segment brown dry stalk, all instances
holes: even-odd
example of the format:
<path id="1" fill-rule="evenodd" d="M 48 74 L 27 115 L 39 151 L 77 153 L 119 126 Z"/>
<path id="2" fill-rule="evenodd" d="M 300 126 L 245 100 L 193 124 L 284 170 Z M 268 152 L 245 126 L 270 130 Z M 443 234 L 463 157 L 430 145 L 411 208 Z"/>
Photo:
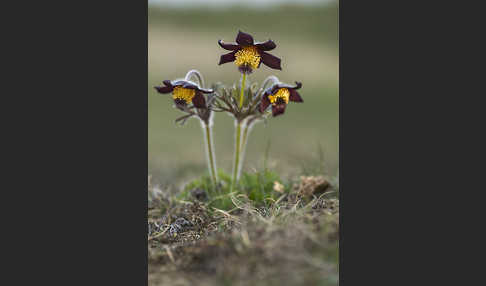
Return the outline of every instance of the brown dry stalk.
<path id="1" fill-rule="evenodd" d="M 163 232 L 162 230 L 162 232 L 148 238 L 148 241 L 150 241 L 154 239 L 163 235 L 170 227 L 169 225 L 166 229 L 165 228 Z"/>

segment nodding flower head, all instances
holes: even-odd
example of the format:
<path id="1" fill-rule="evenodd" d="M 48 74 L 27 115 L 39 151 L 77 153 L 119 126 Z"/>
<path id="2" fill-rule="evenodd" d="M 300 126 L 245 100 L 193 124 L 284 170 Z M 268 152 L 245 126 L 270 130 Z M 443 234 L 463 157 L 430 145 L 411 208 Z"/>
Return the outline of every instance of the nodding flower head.
<path id="1" fill-rule="evenodd" d="M 286 106 L 290 101 L 297 102 L 304 102 L 300 95 L 296 90 L 301 88 L 302 84 L 299 82 L 294 82 L 297 84 L 295 86 L 287 85 L 289 84 L 279 83 L 275 84 L 267 89 L 264 93 L 260 105 L 260 112 L 265 112 L 269 105 L 272 105 L 272 113 L 274 117 L 284 113 Z"/>
<path id="2" fill-rule="evenodd" d="M 177 81 L 164 80 L 163 82 L 165 86 L 156 86 L 155 88 L 159 93 L 163 94 L 172 93 L 172 96 L 176 105 L 185 106 L 191 103 L 197 108 L 206 108 L 206 102 L 203 94 L 213 93 L 213 90 L 209 89 L 205 89 L 200 87 L 196 84 L 192 82 L 184 80 L 175 80 Z"/>
<path id="3" fill-rule="evenodd" d="M 239 32 L 236 38 L 236 43 L 226 43 L 221 40 L 217 43 L 223 48 L 232 52 L 222 55 L 220 59 L 219 65 L 230 62 L 235 62 L 241 72 L 247 74 L 251 73 L 254 69 L 259 68 L 262 63 L 271 68 L 281 70 L 281 60 L 278 58 L 266 52 L 272 50 L 277 46 L 271 39 L 265 42 L 255 42 L 252 36 L 246 33 L 239 31 Z"/>

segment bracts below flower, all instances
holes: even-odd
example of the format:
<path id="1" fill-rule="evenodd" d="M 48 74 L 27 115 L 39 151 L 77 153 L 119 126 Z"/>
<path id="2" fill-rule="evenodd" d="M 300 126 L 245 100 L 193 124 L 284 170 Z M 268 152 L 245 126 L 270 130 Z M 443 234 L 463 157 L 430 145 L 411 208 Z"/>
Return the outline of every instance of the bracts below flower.
<path id="1" fill-rule="evenodd" d="M 297 90 L 303 86 L 300 82 L 296 82 L 295 86 L 280 82 L 278 78 L 274 76 L 270 76 L 264 80 L 259 89 L 257 83 L 249 84 L 249 87 L 243 90 L 241 85 L 239 88 L 235 85 L 228 88 L 220 85 L 214 87 L 216 98 L 213 111 L 218 112 L 226 112 L 232 115 L 235 119 L 235 154 L 233 170 L 233 184 L 237 182 L 242 170 L 242 166 L 244 161 L 244 155 L 248 138 L 252 128 L 256 123 L 267 119 L 271 113 L 265 111 L 272 104 L 273 116 L 281 115 L 289 101 L 304 102 Z M 243 93 L 245 99 L 244 103 L 241 107 L 236 100 L 237 95 Z"/>

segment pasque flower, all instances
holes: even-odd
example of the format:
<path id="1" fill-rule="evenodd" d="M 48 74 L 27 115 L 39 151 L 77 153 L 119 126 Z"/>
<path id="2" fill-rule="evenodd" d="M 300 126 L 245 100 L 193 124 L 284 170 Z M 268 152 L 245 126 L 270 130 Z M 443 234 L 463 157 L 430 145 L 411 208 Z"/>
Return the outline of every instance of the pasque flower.
<path id="1" fill-rule="evenodd" d="M 206 149 L 208 168 L 214 188 L 216 187 L 218 180 L 215 156 L 212 135 L 212 118 L 213 112 L 212 107 L 214 103 L 214 90 L 204 88 L 205 86 L 202 74 L 196 68 L 188 71 L 183 79 L 172 80 L 163 80 L 163 86 L 155 86 L 156 91 L 163 94 L 171 93 L 177 108 L 186 114 L 174 121 L 184 124 L 187 119 L 194 117 L 199 119 L 203 130 Z M 209 94 L 206 101 L 204 94 Z"/>
<path id="2" fill-rule="evenodd" d="M 281 59 L 266 52 L 272 50 L 277 46 L 271 39 L 265 42 L 254 42 L 253 37 L 249 34 L 239 31 L 239 32 L 236 38 L 236 43 L 226 43 L 221 40 L 217 43 L 223 48 L 232 52 L 222 55 L 220 59 L 219 65 L 230 62 L 235 62 L 241 72 L 245 74 L 251 73 L 253 69 L 259 68 L 262 63 L 271 68 L 281 70 Z"/>
<path id="3" fill-rule="evenodd" d="M 289 101 L 298 102 L 304 102 L 300 95 L 296 90 L 301 88 L 302 84 L 299 82 L 294 82 L 297 84 L 295 86 L 287 85 L 289 84 L 279 83 L 275 84 L 265 90 L 262 97 L 260 105 L 260 112 L 264 112 L 268 107 L 270 105 L 272 105 L 272 113 L 274 117 L 284 113 L 287 105 Z"/>
<path id="4" fill-rule="evenodd" d="M 198 85 L 190 81 L 182 80 L 171 81 L 169 80 L 164 80 L 163 82 L 165 86 L 156 86 L 155 88 L 158 92 L 163 94 L 172 93 L 173 98 L 176 105 L 180 105 L 184 106 L 191 103 L 197 108 L 206 108 L 206 102 L 203 94 L 213 93 L 213 90 L 199 87 Z"/>

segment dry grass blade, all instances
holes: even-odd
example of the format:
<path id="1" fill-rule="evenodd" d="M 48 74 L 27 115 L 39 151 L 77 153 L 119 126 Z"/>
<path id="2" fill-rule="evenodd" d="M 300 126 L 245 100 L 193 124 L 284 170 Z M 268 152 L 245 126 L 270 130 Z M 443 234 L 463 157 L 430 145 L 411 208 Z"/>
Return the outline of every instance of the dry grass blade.
<path id="1" fill-rule="evenodd" d="M 243 244 L 247 247 L 250 247 L 251 245 L 251 240 L 250 242 L 248 231 L 245 229 L 241 231 L 241 236 Z"/>
<path id="2" fill-rule="evenodd" d="M 217 212 L 222 213 L 225 217 L 226 218 L 230 220 L 231 221 L 235 222 L 239 224 L 241 224 L 240 220 L 237 217 L 230 214 L 226 211 L 219 209 L 213 207 L 213 210 Z"/>
<path id="3" fill-rule="evenodd" d="M 167 232 L 167 230 L 171 227 L 169 226 L 165 228 L 163 232 L 162 230 L 162 232 L 148 238 L 148 241 L 150 241 L 156 238 L 161 236 Z"/>
<path id="4" fill-rule="evenodd" d="M 237 208 L 253 214 L 259 214 L 257 210 L 249 203 L 248 204 L 249 199 L 244 195 L 242 194 L 240 194 L 236 196 L 231 196 L 231 199 L 233 203 Z M 243 198 L 247 201 L 246 203 L 241 200 L 238 199 L 238 197 L 242 197 Z"/>
<path id="5" fill-rule="evenodd" d="M 275 203 L 276 205 L 280 203 L 281 201 L 287 197 L 287 194 L 284 194 L 280 196 Z"/>
<path id="6" fill-rule="evenodd" d="M 169 257 L 172 262 L 175 263 L 175 260 L 171 250 L 167 245 L 164 245 L 165 250 L 166 250 Z"/>

